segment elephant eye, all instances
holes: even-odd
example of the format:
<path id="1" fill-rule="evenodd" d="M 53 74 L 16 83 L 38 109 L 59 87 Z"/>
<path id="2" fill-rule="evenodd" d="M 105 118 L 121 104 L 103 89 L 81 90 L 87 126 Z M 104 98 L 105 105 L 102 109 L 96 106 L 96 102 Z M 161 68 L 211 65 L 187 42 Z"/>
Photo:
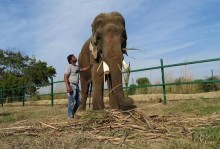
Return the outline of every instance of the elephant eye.
<path id="1" fill-rule="evenodd" d="M 100 35 L 99 37 L 98 35 L 96 38 L 97 41 L 100 41 L 101 39 Z"/>
<path id="2" fill-rule="evenodd" d="M 96 36 L 96 45 L 100 44 L 102 38 L 100 37 L 102 36 Z"/>

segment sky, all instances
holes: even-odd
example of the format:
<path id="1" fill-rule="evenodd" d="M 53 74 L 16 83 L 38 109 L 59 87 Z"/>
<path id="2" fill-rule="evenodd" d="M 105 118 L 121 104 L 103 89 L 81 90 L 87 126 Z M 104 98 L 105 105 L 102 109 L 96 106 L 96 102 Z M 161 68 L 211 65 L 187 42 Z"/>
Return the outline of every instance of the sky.
<path id="1" fill-rule="evenodd" d="M 47 62 L 48 66 L 52 66 L 56 69 L 57 73 L 54 80 L 62 80 L 64 71 L 68 63 L 66 57 L 72 53 L 78 56 L 84 43 L 91 35 L 92 30 L 91 27 L 93 20 L 99 13 L 108 13 L 114 11 L 120 12 L 125 17 L 127 36 L 127 48 L 135 48 L 140 50 L 127 51 L 129 57 L 125 56 L 125 61 L 130 63 L 132 70 L 136 69 L 152 67 L 160 65 L 160 59 L 163 59 L 165 65 L 169 64 L 216 58 L 220 58 L 220 0 L 128 0 L 49 0 L 0 0 L 0 49 L 20 50 L 23 54 L 31 56 L 34 55 L 36 59 Z M 213 62 L 209 64 L 200 64 L 196 66 L 188 66 L 166 70 L 171 75 L 188 73 L 197 78 L 205 77 L 210 75 L 212 70 L 215 75 L 220 75 L 220 62 Z M 141 72 L 132 74 L 132 80 L 145 75 L 151 79 L 157 80 L 160 75 L 160 70 L 154 72 L 152 71 L 144 73 Z"/>

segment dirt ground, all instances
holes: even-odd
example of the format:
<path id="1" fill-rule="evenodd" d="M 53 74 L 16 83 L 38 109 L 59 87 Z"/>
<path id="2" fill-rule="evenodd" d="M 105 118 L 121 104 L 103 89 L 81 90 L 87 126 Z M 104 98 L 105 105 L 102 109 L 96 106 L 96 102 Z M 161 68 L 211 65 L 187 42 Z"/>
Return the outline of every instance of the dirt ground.
<path id="1" fill-rule="evenodd" d="M 220 143 L 220 100 L 219 102 L 220 92 L 212 92 L 214 93 L 187 95 L 167 95 L 168 101 L 166 107 L 161 101 L 162 95 L 138 95 L 132 96 L 135 100 L 137 108 L 125 111 L 108 109 L 107 102 L 108 99 L 105 99 L 107 109 L 95 112 L 88 108 L 86 112 L 78 112 L 74 119 L 68 119 L 66 113 L 67 107 L 67 99 L 56 99 L 54 102 L 54 107 L 50 107 L 50 100 L 29 102 L 26 102 L 25 107 L 16 105 L 22 103 L 5 104 L 4 107 L 0 107 L 0 148 L 76 148 L 159 148 L 197 148 L 201 149 L 214 148 L 218 148 Z M 209 131 L 214 129 L 214 134 L 199 132 L 196 129 L 206 129 L 206 127 Z"/>

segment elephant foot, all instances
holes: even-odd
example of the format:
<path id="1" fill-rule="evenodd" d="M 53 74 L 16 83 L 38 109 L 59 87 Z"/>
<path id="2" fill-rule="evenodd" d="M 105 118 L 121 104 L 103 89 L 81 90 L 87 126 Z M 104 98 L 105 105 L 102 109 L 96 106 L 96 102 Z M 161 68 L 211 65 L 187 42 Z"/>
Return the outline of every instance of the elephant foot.
<path id="1" fill-rule="evenodd" d="M 134 102 L 134 100 L 132 98 L 128 97 L 124 97 L 120 100 L 119 105 L 122 106 L 132 106 Z"/>
<path id="2" fill-rule="evenodd" d="M 123 97 L 119 103 L 119 108 L 122 110 L 128 110 L 136 108 L 136 106 L 134 104 L 134 100 L 132 98 L 128 97 L 126 98 L 125 96 L 124 99 Z"/>
<path id="3" fill-rule="evenodd" d="M 120 106 L 120 110 L 124 111 L 131 110 L 137 108 L 137 106 L 136 105 L 133 105 L 129 106 Z"/>

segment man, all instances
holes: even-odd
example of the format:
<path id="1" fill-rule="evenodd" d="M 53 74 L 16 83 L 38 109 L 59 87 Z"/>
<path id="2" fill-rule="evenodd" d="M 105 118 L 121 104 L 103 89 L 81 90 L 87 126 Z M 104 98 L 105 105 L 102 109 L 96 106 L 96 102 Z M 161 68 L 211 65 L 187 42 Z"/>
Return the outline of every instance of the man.
<path id="1" fill-rule="evenodd" d="M 79 66 L 76 65 L 77 59 L 73 54 L 70 54 L 67 58 L 69 64 L 66 69 L 64 75 L 64 81 L 66 85 L 66 89 L 68 94 L 68 115 L 70 118 L 74 118 L 74 114 L 75 114 L 77 110 L 80 105 L 80 100 L 79 85 L 78 87 L 79 81 L 79 72 L 82 71 L 87 71 L 92 65 L 92 64 L 84 68 L 81 68 L 80 70 Z"/>

